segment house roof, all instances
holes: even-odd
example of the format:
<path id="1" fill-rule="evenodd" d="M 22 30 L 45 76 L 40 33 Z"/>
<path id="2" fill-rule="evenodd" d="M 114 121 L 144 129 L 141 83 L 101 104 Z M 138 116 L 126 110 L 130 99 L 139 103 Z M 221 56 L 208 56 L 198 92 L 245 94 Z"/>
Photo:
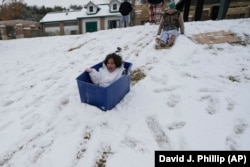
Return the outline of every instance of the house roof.
<path id="1" fill-rule="evenodd" d="M 110 3 L 110 0 L 90 0 L 95 4 L 106 4 Z M 119 0 L 119 1 L 120 1 L 121 0 Z"/>
<path id="2" fill-rule="evenodd" d="M 70 21 L 77 20 L 77 17 L 80 15 L 81 11 L 70 11 L 66 12 L 68 11 L 65 11 L 61 12 L 51 12 L 46 14 L 40 21 L 41 23 L 46 22 L 50 22 L 65 21 Z"/>
<path id="3" fill-rule="evenodd" d="M 109 4 L 104 4 L 106 5 L 98 5 L 98 6 L 100 10 L 95 14 L 87 14 L 87 9 L 83 8 L 81 12 L 81 15 L 77 17 L 80 18 L 90 18 L 97 17 L 112 16 L 120 16 L 122 15 L 118 12 L 110 12 Z"/>
<path id="4" fill-rule="evenodd" d="M 97 5 L 91 1 L 89 1 L 85 6 L 84 4 L 84 8 L 85 8 L 90 5 L 93 5 L 97 8 L 99 8 L 98 5 Z"/>
<path id="5" fill-rule="evenodd" d="M 120 16 L 122 15 L 118 12 L 110 12 L 109 4 L 103 4 L 101 5 L 97 5 L 99 8 L 98 12 L 95 14 L 87 14 L 87 10 L 86 8 L 82 8 L 82 10 L 78 11 L 71 11 L 55 12 L 51 12 L 46 14 L 40 21 L 40 23 L 51 22 L 67 21 L 71 21 L 76 20 L 79 18 L 93 18 L 97 17 L 112 16 Z"/>

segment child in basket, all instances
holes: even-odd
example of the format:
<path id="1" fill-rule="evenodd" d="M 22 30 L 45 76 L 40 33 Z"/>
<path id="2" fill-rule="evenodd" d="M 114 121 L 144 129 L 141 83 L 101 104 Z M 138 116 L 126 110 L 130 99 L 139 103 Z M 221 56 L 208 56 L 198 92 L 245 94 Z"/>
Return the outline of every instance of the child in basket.
<path id="1" fill-rule="evenodd" d="M 107 55 L 104 61 L 103 60 L 103 65 L 98 71 L 93 68 L 86 68 L 85 71 L 88 72 L 93 83 L 102 86 L 107 86 L 111 84 L 121 77 L 125 69 L 124 70 L 122 59 L 120 56 L 115 53 L 110 53 L 112 54 Z"/>

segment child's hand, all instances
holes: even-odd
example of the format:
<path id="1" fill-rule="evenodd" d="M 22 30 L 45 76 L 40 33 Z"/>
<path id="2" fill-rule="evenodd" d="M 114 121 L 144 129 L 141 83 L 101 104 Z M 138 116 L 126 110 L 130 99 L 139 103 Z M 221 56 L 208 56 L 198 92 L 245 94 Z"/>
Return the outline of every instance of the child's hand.
<path id="1" fill-rule="evenodd" d="M 93 70 L 91 68 L 87 68 L 86 67 L 85 72 L 89 72 L 89 73 Z"/>

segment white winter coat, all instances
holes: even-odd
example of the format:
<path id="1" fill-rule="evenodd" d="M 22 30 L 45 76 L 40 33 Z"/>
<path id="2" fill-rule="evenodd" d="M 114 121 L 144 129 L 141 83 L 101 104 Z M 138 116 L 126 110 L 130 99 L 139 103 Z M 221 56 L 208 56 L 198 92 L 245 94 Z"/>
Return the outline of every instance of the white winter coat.
<path id="1" fill-rule="evenodd" d="M 100 69 L 99 67 L 99 71 L 98 71 L 93 68 L 91 68 L 91 72 L 89 74 L 91 79 L 93 83 L 101 86 L 107 86 L 111 84 L 122 76 L 123 71 L 125 70 L 123 66 L 120 67 L 115 69 L 113 72 L 109 72 L 107 69 L 106 65 L 103 62 L 103 65 Z"/>

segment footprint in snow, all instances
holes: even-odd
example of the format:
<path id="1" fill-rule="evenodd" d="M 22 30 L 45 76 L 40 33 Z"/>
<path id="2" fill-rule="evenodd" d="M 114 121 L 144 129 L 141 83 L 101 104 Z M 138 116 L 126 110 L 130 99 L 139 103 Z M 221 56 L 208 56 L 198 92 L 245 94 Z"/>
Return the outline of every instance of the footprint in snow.
<path id="1" fill-rule="evenodd" d="M 168 127 L 169 130 L 173 130 L 182 128 L 187 124 L 183 121 L 179 121 L 181 122 L 174 122 L 170 125 Z"/>
<path id="2" fill-rule="evenodd" d="M 227 110 L 229 111 L 233 111 L 235 107 L 235 101 L 230 98 L 228 98 L 226 99 L 227 103 Z"/>
<path id="3" fill-rule="evenodd" d="M 133 149 L 136 147 L 137 143 L 137 141 L 131 138 L 126 137 L 122 142 L 124 144 L 130 148 Z"/>
<path id="4" fill-rule="evenodd" d="M 14 103 L 14 101 L 10 100 L 6 101 L 3 105 L 4 107 L 5 105 L 5 107 L 10 105 Z"/>
<path id="5" fill-rule="evenodd" d="M 60 100 L 59 109 L 62 110 L 69 102 L 69 98 L 67 97 L 65 97 Z"/>
<path id="6" fill-rule="evenodd" d="M 125 139 L 121 141 L 122 143 L 123 144 L 132 149 L 136 150 L 140 152 L 144 152 L 144 148 L 143 148 L 142 144 L 140 145 L 139 141 L 136 140 L 130 137 L 125 137 Z"/>
<path id="7" fill-rule="evenodd" d="M 156 93 L 159 93 L 172 91 L 176 90 L 177 87 L 175 86 L 171 86 L 173 87 L 167 87 L 159 88 L 152 90 Z"/>
<path id="8" fill-rule="evenodd" d="M 221 90 L 214 88 L 201 88 L 200 87 L 199 92 L 221 92 Z"/>
<path id="9" fill-rule="evenodd" d="M 208 112 L 207 113 L 212 115 L 216 113 L 218 109 L 217 110 L 219 102 L 219 101 L 218 99 L 213 97 L 210 95 L 205 95 L 201 97 L 200 100 L 201 101 L 207 101 L 207 107 L 204 109 Z"/>
<path id="10" fill-rule="evenodd" d="M 236 150 L 237 150 L 238 146 L 237 143 L 232 137 L 228 136 L 227 138 L 226 136 L 226 144 L 229 148 L 229 150 L 233 150 L 231 151 Z"/>
<path id="11" fill-rule="evenodd" d="M 208 101 L 208 106 L 207 104 L 206 110 L 209 114 L 213 115 L 214 114 L 217 112 L 217 108 L 219 101 L 218 99 L 214 98 L 210 98 Z"/>
<path id="12" fill-rule="evenodd" d="M 240 135 L 242 135 L 248 126 L 248 122 L 244 119 L 239 119 L 233 127 L 233 134 L 229 136 L 226 137 L 226 144 L 227 146 L 228 144 L 229 150 L 238 150 L 238 146 L 239 148 L 238 142 L 237 142 Z"/>
<path id="13" fill-rule="evenodd" d="M 33 115 L 26 119 L 23 119 L 23 124 L 22 122 L 23 128 L 23 130 L 27 130 L 32 128 L 38 121 L 41 117 L 39 114 L 33 114 Z"/>
<path id="14" fill-rule="evenodd" d="M 168 78 L 165 76 L 159 77 L 155 76 L 151 76 L 151 79 L 156 82 L 161 83 L 161 84 L 166 85 L 167 83 Z"/>
<path id="15" fill-rule="evenodd" d="M 243 120 L 244 119 L 239 119 L 237 123 L 234 127 L 233 130 L 235 134 L 240 134 L 244 133 L 245 129 L 249 126 L 248 125 L 247 121 Z"/>
<path id="16" fill-rule="evenodd" d="M 169 97 L 167 103 L 168 106 L 172 108 L 176 106 L 180 101 L 181 99 L 179 95 L 172 95 L 170 96 Z"/>

